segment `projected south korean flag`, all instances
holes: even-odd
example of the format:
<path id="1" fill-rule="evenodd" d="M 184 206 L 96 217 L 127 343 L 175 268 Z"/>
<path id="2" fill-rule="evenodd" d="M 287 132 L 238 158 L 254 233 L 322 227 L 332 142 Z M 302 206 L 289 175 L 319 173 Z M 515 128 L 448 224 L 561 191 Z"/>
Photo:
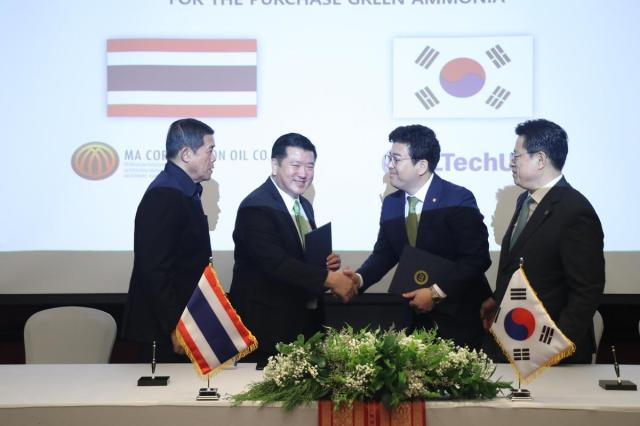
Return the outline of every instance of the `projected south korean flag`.
<path id="1" fill-rule="evenodd" d="M 393 109 L 395 118 L 483 118 L 528 117 L 532 115 L 533 95 L 533 38 L 529 36 L 499 37 L 400 38 L 393 40 Z"/>

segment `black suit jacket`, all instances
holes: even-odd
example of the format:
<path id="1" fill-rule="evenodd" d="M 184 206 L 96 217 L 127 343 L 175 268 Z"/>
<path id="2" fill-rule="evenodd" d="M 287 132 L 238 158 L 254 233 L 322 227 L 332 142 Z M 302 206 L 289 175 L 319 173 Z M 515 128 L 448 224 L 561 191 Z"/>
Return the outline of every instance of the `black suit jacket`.
<path id="1" fill-rule="evenodd" d="M 481 344 L 483 332 L 479 314 L 481 301 L 492 293 L 484 273 L 491 264 L 488 248 L 488 232 L 473 195 L 469 190 L 442 179 L 434 173 L 421 213 L 417 234 L 416 247 L 451 260 L 456 264 L 446 280 L 436 284 L 447 294 L 446 300 L 435 306 L 431 313 L 413 316 L 411 325 L 403 322 L 402 326 L 427 326 L 433 319 L 438 325 L 441 337 L 453 338 L 458 343 L 478 348 Z M 405 225 L 405 191 L 397 191 L 384 198 L 378 237 L 373 252 L 358 271 L 362 276 L 364 289 L 378 281 L 397 263 L 404 248 L 408 243 Z"/>
<path id="2" fill-rule="evenodd" d="M 199 199 L 201 187 L 193 182 L 184 172 L 172 163 L 168 163 L 164 170 L 150 185 L 139 204 L 135 220 L 134 243 L 134 262 L 124 319 L 124 337 L 130 340 L 141 342 L 157 341 L 160 346 L 171 347 L 170 334 L 174 329 L 211 256 L 208 224 Z"/>
<path id="3" fill-rule="evenodd" d="M 591 355 L 595 348 L 593 338 L 593 316 L 603 293 L 605 282 L 605 265 L 603 253 L 603 230 L 597 214 L 587 199 L 562 178 L 544 197 L 534 211 L 512 249 L 509 249 L 511 234 L 521 206 L 527 196 L 527 192 L 520 195 L 510 226 L 502 242 L 495 294 L 496 301 L 500 304 L 513 272 L 519 267 L 520 257 L 524 262 L 524 270 L 532 286 L 551 317 L 566 336 L 576 344 L 576 353 L 566 361 L 591 363 Z"/>
<path id="4" fill-rule="evenodd" d="M 230 300 L 245 324 L 258 340 L 258 350 L 247 358 L 248 361 L 264 362 L 268 356 L 276 353 L 275 346 L 278 342 L 291 342 L 300 334 L 308 334 L 319 329 L 323 314 L 321 299 L 327 275 L 327 269 L 305 263 L 303 248 L 293 219 L 274 183 L 269 179 L 245 198 L 239 206 L 233 236 L 235 246 L 234 255 L 235 261 L 230 292 Z M 316 228 L 312 205 L 303 197 L 299 198 L 312 229 Z M 319 307 L 313 311 L 306 307 L 309 301 L 320 299 Z"/>

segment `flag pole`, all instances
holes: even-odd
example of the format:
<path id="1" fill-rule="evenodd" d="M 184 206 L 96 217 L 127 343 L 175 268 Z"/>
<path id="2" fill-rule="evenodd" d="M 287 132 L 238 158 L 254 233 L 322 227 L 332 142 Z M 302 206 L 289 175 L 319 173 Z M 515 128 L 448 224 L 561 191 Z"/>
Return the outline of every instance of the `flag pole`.
<path id="1" fill-rule="evenodd" d="M 245 327 L 237 313 L 229 301 L 212 265 L 213 258 L 209 257 L 208 262 L 197 285 L 178 322 L 176 336 L 200 376 L 207 379 L 207 386 L 200 389 L 197 400 L 217 400 L 221 397 L 217 388 L 211 386 L 210 375 L 214 374 L 257 348 L 258 342 L 251 332 Z M 199 307 L 208 305 L 213 312 L 213 317 L 204 315 Z M 211 326 L 211 322 L 215 317 L 222 326 L 222 330 Z M 218 339 L 220 333 L 228 338 Z"/>
<path id="2" fill-rule="evenodd" d="M 518 388 L 516 389 L 512 389 L 512 390 L 511 394 L 507 397 L 512 401 L 525 401 L 532 400 L 532 398 L 529 390 L 521 388 L 521 382 L 519 377 L 518 379 Z"/>
<path id="3" fill-rule="evenodd" d="M 218 388 L 210 388 L 210 378 L 211 374 L 207 374 L 207 388 L 200 388 L 198 396 L 197 395 L 196 400 L 200 401 L 205 400 L 212 400 L 216 401 L 220 399 L 220 395 L 218 392 Z"/>
<path id="4" fill-rule="evenodd" d="M 520 377 L 518 375 L 518 385 L 517 389 L 512 389 L 511 394 L 507 397 L 512 401 L 525 401 L 532 400 L 532 398 L 529 390 L 523 388 L 522 390 Z M 520 257 L 519 262 L 519 268 L 523 269 L 524 261 L 523 257 Z"/>
<path id="5" fill-rule="evenodd" d="M 211 374 L 206 375 L 207 380 L 207 384 L 206 388 L 200 388 L 198 395 L 195 399 L 199 401 L 204 400 L 220 400 L 220 395 L 217 388 L 211 388 L 210 383 L 210 378 Z M 213 269 L 213 258 L 214 257 L 210 256 L 209 261 L 209 266 Z"/>

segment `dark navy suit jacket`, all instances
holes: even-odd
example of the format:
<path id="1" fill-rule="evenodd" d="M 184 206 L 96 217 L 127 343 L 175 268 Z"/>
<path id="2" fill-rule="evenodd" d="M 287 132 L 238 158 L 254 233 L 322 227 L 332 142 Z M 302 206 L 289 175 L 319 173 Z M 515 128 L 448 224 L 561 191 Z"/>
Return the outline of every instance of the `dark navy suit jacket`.
<path id="1" fill-rule="evenodd" d="M 440 336 L 454 339 L 457 343 L 477 347 L 481 345 L 483 333 L 479 315 L 481 302 L 492 293 L 484 273 L 491 264 L 488 248 L 488 232 L 473 195 L 468 189 L 449 182 L 434 174 L 422 208 L 417 234 L 416 247 L 455 262 L 455 266 L 445 280 L 436 284 L 448 295 L 443 302 L 436 305 L 431 313 L 412 316 L 410 324 L 401 324 L 408 327 L 428 326 L 433 322 L 437 323 Z M 362 276 L 365 289 L 378 281 L 397 263 L 408 240 L 405 225 L 405 191 L 397 191 L 384 198 L 381 215 L 379 233 L 373 252 L 358 271 Z"/>
<path id="2" fill-rule="evenodd" d="M 300 334 L 308 335 L 319 330 L 323 319 L 322 295 L 328 271 L 324 268 L 305 263 L 303 248 L 292 217 L 274 183 L 269 179 L 245 198 L 239 206 L 233 236 L 235 245 L 234 256 L 235 261 L 229 299 L 249 330 L 256 336 L 259 345 L 257 351 L 245 359 L 251 361 L 264 362 L 267 357 L 276 353 L 275 346 L 278 342 L 291 342 Z M 312 228 L 316 228 L 313 209 L 309 201 L 300 196 L 300 201 Z M 318 299 L 320 303 L 317 309 L 311 310 L 307 308 L 308 302 Z"/>
<path id="3" fill-rule="evenodd" d="M 126 339 L 141 342 L 157 341 L 159 345 L 171 347 L 170 334 L 174 329 L 211 256 L 211 250 L 208 223 L 200 201 L 201 185 L 193 182 L 185 172 L 169 161 L 165 168 L 150 185 L 139 204 L 135 220 L 134 243 L 134 263 L 125 311 L 123 330 Z"/>

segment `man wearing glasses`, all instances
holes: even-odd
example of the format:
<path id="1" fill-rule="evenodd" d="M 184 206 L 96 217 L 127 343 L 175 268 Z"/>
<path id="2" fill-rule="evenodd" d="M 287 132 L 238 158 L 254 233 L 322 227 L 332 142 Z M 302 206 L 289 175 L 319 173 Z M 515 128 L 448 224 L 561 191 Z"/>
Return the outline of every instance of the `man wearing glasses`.
<path id="1" fill-rule="evenodd" d="M 496 306 L 500 304 L 512 275 L 519 266 L 521 257 L 530 283 L 549 314 L 563 332 L 576 346 L 576 352 L 565 362 L 582 363 L 591 363 L 595 346 L 593 338 L 593 316 L 603 293 L 605 280 L 602 226 L 596 213 L 587 199 L 567 182 L 562 173 L 568 151 L 567 134 L 559 125 L 543 119 L 520 123 L 516 128 L 517 138 L 514 151 L 511 156 L 511 166 L 514 183 L 525 190 L 519 197 L 513 217 L 502 242 L 495 294 L 483 303 L 481 315 L 486 329 L 491 326 Z"/>
<path id="2" fill-rule="evenodd" d="M 380 280 L 391 268 L 397 264 L 405 246 L 410 245 L 455 262 L 455 266 L 444 280 L 432 286 L 403 294 L 409 303 L 404 324 L 398 324 L 411 330 L 422 327 L 429 329 L 437 326 L 440 337 L 453 339 L 456 344 L 478 349 L 481 345 L 484 333 L 478 313 L 482 301 L 492 293 L 484 274 L 491 264 L 488 248 L 488 232 L 473 195 L 469 190 L 444 180 L 434 173 L 440 157 L 440 146 L 435 134 L 430 128 L 420 125 L 400 126 L 390 133 L 391 150 L 385 157 L 391 184 L 398 190 L 383 199 L 378 238 L 371 255 L 357 271 L 363 291 Z"/>

